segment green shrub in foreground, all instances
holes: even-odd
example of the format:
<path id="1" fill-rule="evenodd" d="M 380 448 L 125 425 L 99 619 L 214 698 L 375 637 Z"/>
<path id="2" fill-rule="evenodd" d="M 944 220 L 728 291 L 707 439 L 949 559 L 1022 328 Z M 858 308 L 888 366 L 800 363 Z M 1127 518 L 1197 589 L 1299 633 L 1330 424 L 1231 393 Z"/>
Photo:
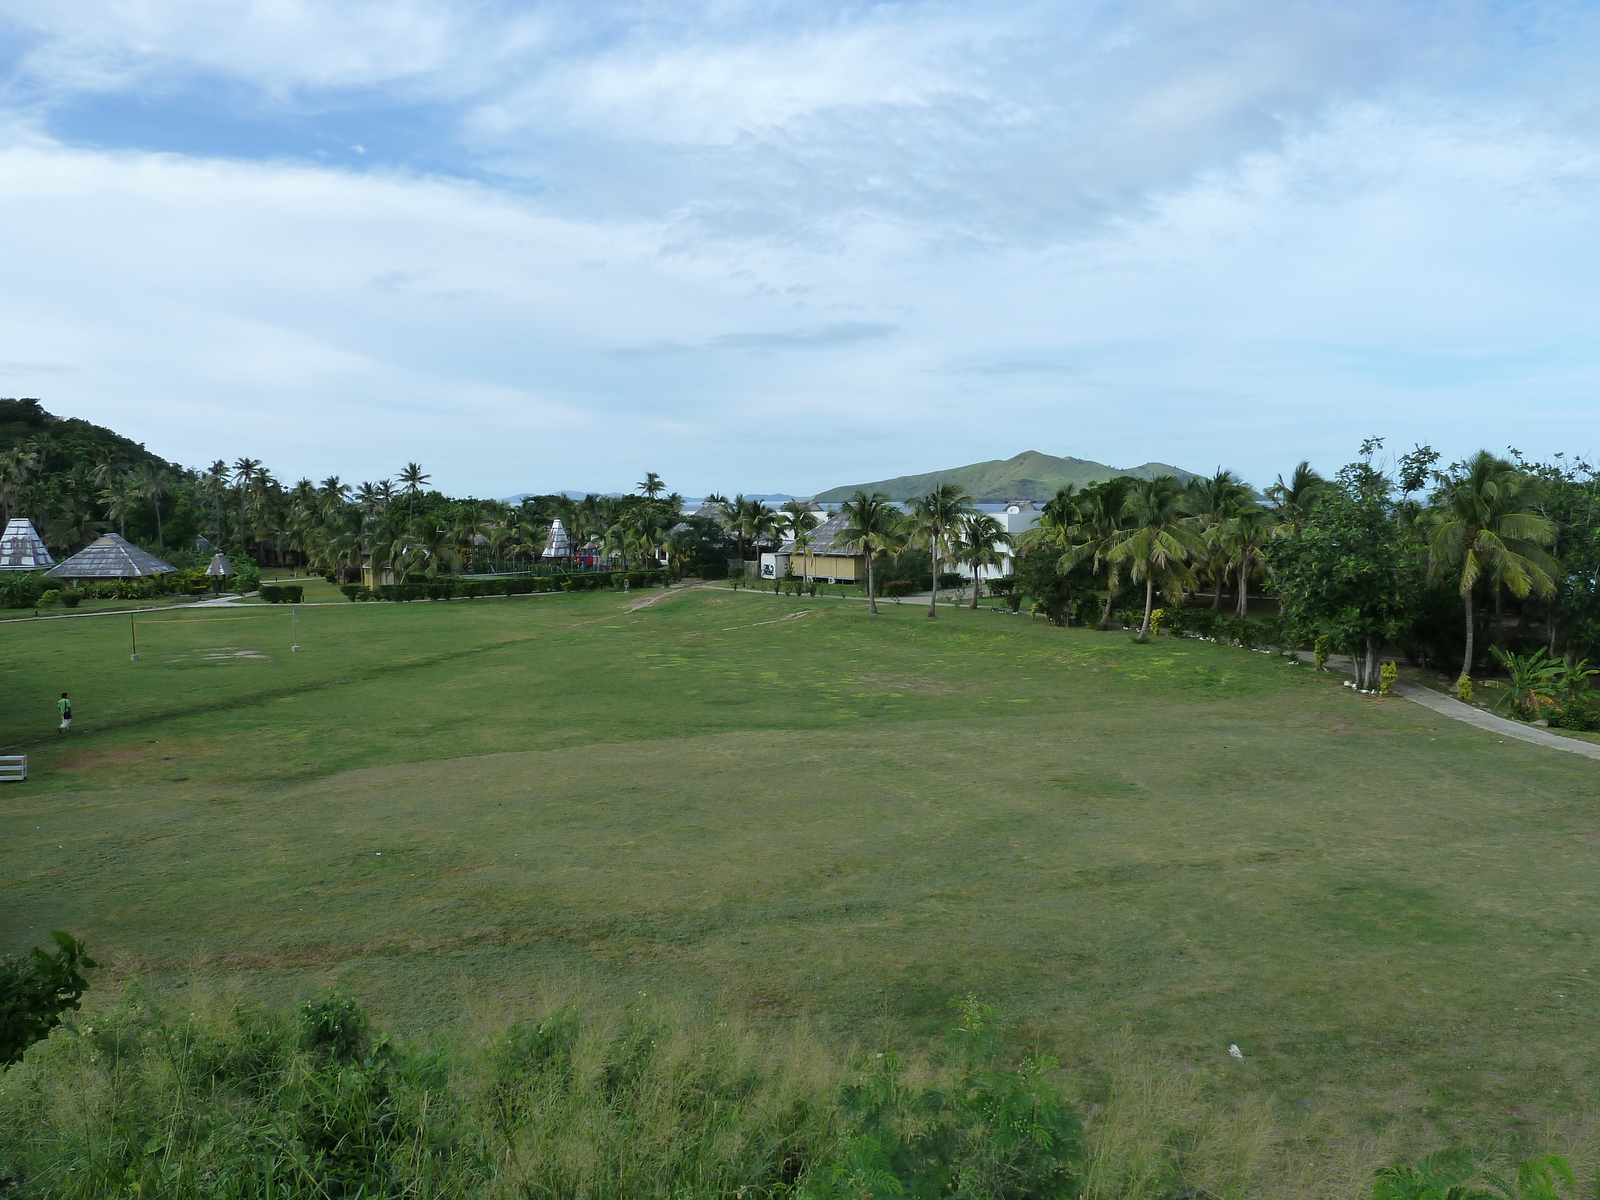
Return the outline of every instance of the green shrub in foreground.
<path id="1" fill-rule="evenodd" d="M 20 1059 L 28 1047 L 44 1038 L 59 1025 L 63 1013 L 78 1009 L 81 997 L 89 985 L 81 971 L 99 966 L 87 953 L 84 943 L 65 932 L 55 931 L 51 934 L 57 948 L 53 955 L 35 947 L 29 955 L 0 956 L 0 1067 Z"/>
<path id="2" fill-rule="evenodd" d="M 449 1051 L 400 1046 L 374 1034 L 360 1005 L 336 991 L 286 1014 L 234 1004 L 197 1004 L 193 1012 L 166 1013 L 133 987 L 119 1007 L 92 1022 L 59 1028 L 0 1079 L 0 1179 L 12 1197 L 82 1198 L 131 1195 L 218 1200 L 275 1197 L 545 1196 L 590 1198 L 947 1196 L 1001 1200 L 1072 1196 L 1080 1158 L 1077 1123 L 1044 1080 L 1050 1061 L 1026 1057 L 1018 1071 L 1001 1066 L 981 1008 L 968 1001 L 949 1040 L 950 1061 L 913 1088 L 894 1054 L 867 1056 L 860 1074 L 847 1081 L 834 1056 L 803 1031 L 756 1033 L 704 1013 L 643 1000 L 622 1012 L 556 1007 Z"/>

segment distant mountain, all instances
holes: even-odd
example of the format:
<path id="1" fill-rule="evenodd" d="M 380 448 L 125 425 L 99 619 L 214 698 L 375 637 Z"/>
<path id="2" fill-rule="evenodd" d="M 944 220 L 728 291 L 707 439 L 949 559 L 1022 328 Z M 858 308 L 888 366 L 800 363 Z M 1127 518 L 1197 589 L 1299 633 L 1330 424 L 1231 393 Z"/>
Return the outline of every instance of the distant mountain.
<path id="1" fill-rule="evenodd" d="M 1063 484 L 1071 483 L 1080 487 L 1117 476 L 1148 478 L 1169 473 L 1187 481 L 1192 473 L 1164 463 L 1150 462 L 1126 469 L 1073 457 L 1058 457 L 1030 450 L 1006 460 L 995 460 L 921 474 L 834 488 L 817 494 L 815 500 L 822 503 L 846 500 L 857 490 L 884 492 L 891 500 L 902 501 L 923 495 L 940 483 L 956 483 L 978 501 L 1000 501 L 1018 499 L 1049 500 Z"/>

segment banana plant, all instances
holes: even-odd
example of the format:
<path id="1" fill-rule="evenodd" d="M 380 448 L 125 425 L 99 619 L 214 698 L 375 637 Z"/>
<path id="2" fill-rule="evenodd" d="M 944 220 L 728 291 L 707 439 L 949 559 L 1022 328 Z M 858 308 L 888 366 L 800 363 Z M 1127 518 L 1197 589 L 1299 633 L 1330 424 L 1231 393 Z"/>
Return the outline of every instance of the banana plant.
<path id="1" fill-rule="evenodd" d="M 1496 712 L 1505 707 L 1530 720 L 1538 718 L 1543 709 L 1558 707 L 1557 692 L 1566 665 L 1559 660 L 1553 659 L 1542 648 L 1529 655 L 1516 655 L 1491 645 L 1491 652 L 1506 670 L 1509 678 L 1503 688 L 1504 694 L 1495 706 Z"/>

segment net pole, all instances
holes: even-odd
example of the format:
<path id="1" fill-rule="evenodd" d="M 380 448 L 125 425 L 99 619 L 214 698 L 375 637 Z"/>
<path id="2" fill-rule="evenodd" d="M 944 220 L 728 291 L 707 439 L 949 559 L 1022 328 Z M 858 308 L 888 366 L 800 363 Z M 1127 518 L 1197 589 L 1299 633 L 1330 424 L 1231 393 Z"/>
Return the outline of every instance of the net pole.
<path id="1" fill-rule="evenodd" d="M 297 610 L 298 606 L 291 604 L 292 639 L 291 653 L 299 653 L 302 647 L 298 644 L 297 621 Z"/>
<path id="2" fill-rule="evenodd" d="M 137 648 L 136 615 L 130 612 L 130 630 L 132 649 L 130 660 L 135 662 L 139 661 L 139 656 Z"/>

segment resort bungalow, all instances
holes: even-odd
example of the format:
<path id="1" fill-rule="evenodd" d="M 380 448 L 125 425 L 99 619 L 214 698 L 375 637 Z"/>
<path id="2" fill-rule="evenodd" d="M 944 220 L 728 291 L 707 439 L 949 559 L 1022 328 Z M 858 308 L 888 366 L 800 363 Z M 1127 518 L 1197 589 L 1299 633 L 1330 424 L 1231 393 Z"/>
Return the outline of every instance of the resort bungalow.
<path id="1" fill-rule="evenodd" d="M 866 577 L 866 557 L 837 541 L 849 520 L 841 513 L 834 515 L 811 531 L 809 552 L 795 552 L 793 540 L 786 542 L 778 551 L 761 554 L 761 576 L 766 579 L 783 578 L 792 571 L 793 575 L 821 582 L 838 583 L 864 582 Z"/>
<path id="2" fill-rule="evenodd" d="M 107 533 L 68 559 L 45 572 L 47 576 L 63 580 L 70 586 L 109 580 L 135 581 L 175 572 L 176 568 L 133 545 L 114 533 Z"/>
<path id="3" fill-rule="evenodd" d="M 30 521 L 24 518 L 19 517 L 10 519 L 0 537 L 0 571 L 34 571 L 51 567 L 54 560 Z"/>

